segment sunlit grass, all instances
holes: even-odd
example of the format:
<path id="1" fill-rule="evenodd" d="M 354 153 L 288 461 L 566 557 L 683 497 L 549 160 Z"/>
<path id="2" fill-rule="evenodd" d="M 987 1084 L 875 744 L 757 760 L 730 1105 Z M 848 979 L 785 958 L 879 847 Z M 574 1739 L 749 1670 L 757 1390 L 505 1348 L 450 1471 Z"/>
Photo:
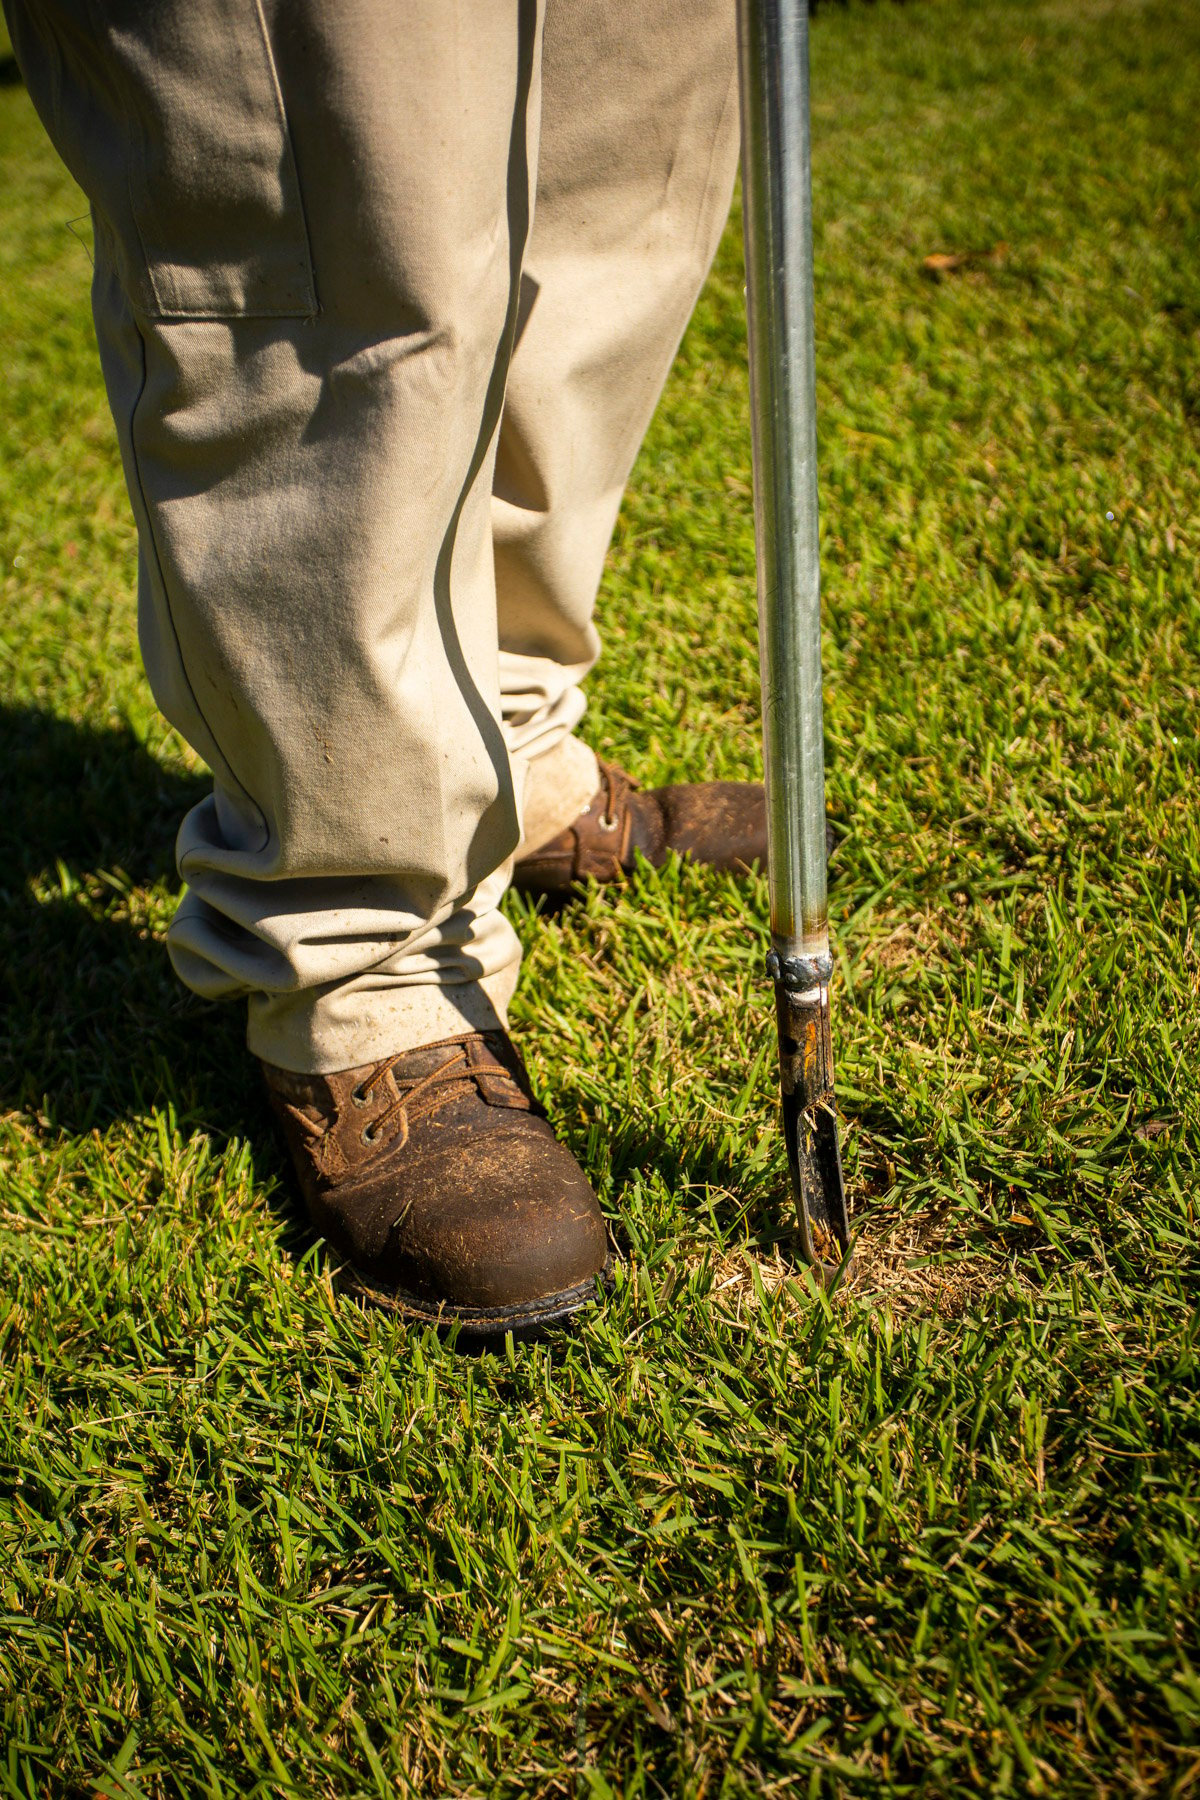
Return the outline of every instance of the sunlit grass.
<path id="1" fill-rule="evenodd" d="M 472 1359 L 342 1297 L 298 1213 L 234 1016 L 179 989 L 160 944 L 177 892 L 170 841 L 203 774 L 154 711 L 136 659 L 132 531 L 90 334 L 83 207 L 16 86 L 0 87 L 1 598 L 0 823 L 0 1791 L 14 1795 L 379 1794 L 1183 1794 L 1200 1776 L 1196 1162 L 1200 452 L 1200 43 L 1185 5 L 915 2 L 821 10 L 813 33 L 829 786 L 836 850 L 837 1050 L 859 1261 L 834 1299 L 814 1298 L 791 1261 L 760 886 L 675 867 L 545 918 L 511 903 L 528 955 L 514 1023 L 552 1117 L 595 1180 L 627 1260 L 617 1295 L 569 1337 Z M 755 773 L 759 757 L 742 282 L 735 218 L 639 465 L 601 596 L 605 650 L 585 731 L 645 779 Z M 986 252 L 937 280 L 927 254 Z"/>

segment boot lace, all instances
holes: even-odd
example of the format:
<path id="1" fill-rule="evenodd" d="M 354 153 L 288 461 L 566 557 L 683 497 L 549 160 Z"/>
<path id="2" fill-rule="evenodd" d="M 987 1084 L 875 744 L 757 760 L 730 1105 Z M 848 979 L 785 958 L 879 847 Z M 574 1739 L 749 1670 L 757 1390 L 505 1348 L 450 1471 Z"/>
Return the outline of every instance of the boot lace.
<path id="1" fill-rule="evenodd" d="M 603 808 L 597 820 L 598 829 L 607 833 L 616 832 L 620 823 L 619 812 L 630 789 L 634 785 L 622 771 L 601 759 L 597 759 L 604 797 Z"/>
<path id="2" fill-rule="evenodd" d="M 399 1085 L 398 1097 L 364 1128 L 361 1136 L 364 1143 L 373 1143 L 398 1122 L 402 1126 L 401 1146 L 407 1139 L 411 1125 L 449 1103 L 462 1087 L 475 1084 L 477 1075 L 485 1073 L 494 1078 L 513 1080 L 499 1062 L 481 1070 L 471 1065 L 468 1040 L 460 1044 L 444 1062 L 409 1085 Z M 351 1097 L 355 1105 L 367 1105 L 372 1093 L 406 1053 L 398 1052 L 376 1065 L 368 1076 L 352 1090 Z"/>

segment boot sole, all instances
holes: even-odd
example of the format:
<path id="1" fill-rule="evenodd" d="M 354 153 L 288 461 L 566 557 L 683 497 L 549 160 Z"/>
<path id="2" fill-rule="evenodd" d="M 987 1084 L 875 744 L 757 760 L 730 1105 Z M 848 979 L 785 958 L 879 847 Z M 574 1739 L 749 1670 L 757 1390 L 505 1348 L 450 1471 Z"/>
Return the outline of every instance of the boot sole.
<path id="1" fill-rule="evenodd" d="M 349 1266 L 341 1272 L 338 1284 L 368 1303 L 411 1322 L 429 1325 L 446 1332 L 457 1326 L 459 1340 L 483 1340 L 500 1338 L 510 1332 L 519 1337 L 532 1337 L 565 1322 L 597 1301 L 597 1282 L 605 1295 L 612 1291 L 614 1259 L 610 1252 L 602 1269 L 584 1283 L 523 1303 L 495 1308 L 455 1307 L 447 1303 L 436 1304 L 398 1288 L 380 1288 Z"/>

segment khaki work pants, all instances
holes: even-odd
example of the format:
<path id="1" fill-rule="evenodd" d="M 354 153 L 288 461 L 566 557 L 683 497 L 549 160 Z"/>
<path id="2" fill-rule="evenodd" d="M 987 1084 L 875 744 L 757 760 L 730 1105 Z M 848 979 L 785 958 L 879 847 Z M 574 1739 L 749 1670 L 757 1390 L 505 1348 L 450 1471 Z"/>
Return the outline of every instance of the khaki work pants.
<path id="1" fill-rule="evenodd" d="M 733 0 L 5 0 L 14 42 L 36 107 L 92 206 L 97 234 L 93 316 L 140 540 L 139 629 L 148 676 L 160 708 L 214 770 L 214 792 L 183 820 L 177 852 L 187 891 L 168 935 L 176 970 L 202 996 L 248 996 L 250 1049 L 291 1070 L 329 1072 L 503 1018 L 520 960 L 516 936 L 497 908 L 523 828 L 530 848 L 570 821 L 598 788 L 594 756 L 571 734 L 584 710 L 578 684 L 599 653 L 592 608 L 623 487 L 724 224 L 738 154 Z"/>

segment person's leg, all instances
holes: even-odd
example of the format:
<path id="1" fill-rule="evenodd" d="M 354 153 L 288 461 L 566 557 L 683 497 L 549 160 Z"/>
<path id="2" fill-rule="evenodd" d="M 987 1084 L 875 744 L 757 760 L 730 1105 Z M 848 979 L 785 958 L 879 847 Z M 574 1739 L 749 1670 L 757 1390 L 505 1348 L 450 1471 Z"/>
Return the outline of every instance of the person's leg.
<path id="1" fill-rule="evenodd" d="M 519 832 L 519 803 L 501 724 L 490 507 L 493 465 L 535 169 L 541 19 L 537 0 L 263 0 L 7 1 L 16 47 L 38 109 L 93 205 L 97 245 L 94 308 L 104 370 L 140 535 L 140 639 L 158 704 L 214 769 L 214 794 L 183 821 L 178 858 L 189 889 L 169 932 L 175 967 L 200 994 L 250 997 L 250 1032 L 315 1220 L 367 1282 L 407 1310 L 485 1330 L 561 1317 L 587 1301 L 608 1258 L 603 1221 L 587 1181 L 540 1116 L 500 1024 L 519 961 L 517 938 L 496 908 Z"/>
<path id="2" fill-rule="evenodd" d="M 592 608 L 625 483 L 724 227 L 739 154 L 733 0 L 620 0 L 599 9 L 585 0 L 548 0 L 543 47 L 543 100 L 536 206 L 522 277 L 516 344 L 508 379 L 492 505 L 500 629 L 502 705 L 510 747 L 528 766 L 524 844 L 532 849 L 570 823 L 600 787 L 595 757 L 570 735 L 585 709 L 579 683 L 599 653 Z"/>
<path id="3" fill-rule="evenodd" d="M 540 22 L 535 0 L 486 0 L 235 5 L 232 0 L 116 1 L 100 13 L 85 0 L 11 0 L 13 34 L 36 103 L 97 216 L 94 317 L 140 536 L 140 626 L 146 666 L 159 705 L 215 770 L 215 792 L 183 822 L 178 857 L 189 891 L 170 930 L 170 954 L 186 982 L 205 996 L 249 996 L 251 1049 L 294 1070 L 334 1070 L 501 1017 L 520 953 L 496 903 L 518 832 L 516 799 L 500 722 L 489 494 L 535 163 Z"/>

